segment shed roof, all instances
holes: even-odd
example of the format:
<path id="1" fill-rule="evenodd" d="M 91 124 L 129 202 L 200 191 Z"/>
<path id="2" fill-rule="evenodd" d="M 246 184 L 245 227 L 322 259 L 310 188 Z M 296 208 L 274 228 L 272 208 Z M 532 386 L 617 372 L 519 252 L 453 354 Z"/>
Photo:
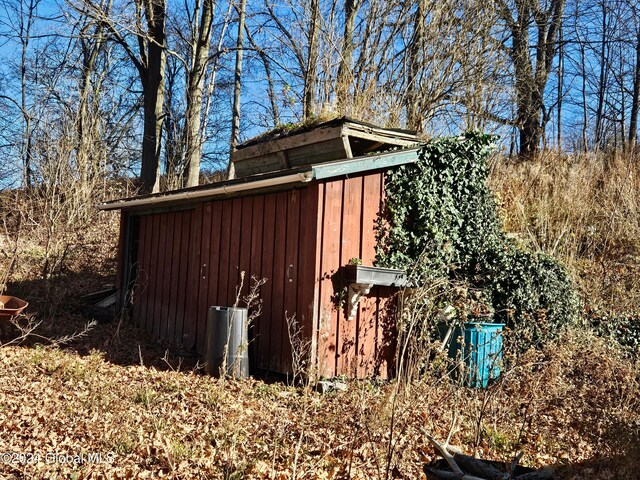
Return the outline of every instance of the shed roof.
<path id="1" fill-rule="evenodd" d="M 188 188 L 109 201 L 97 206 L 101 210 L 126 210 L 176 206 L 210 199 L 244 193 L 255 193 L 267 189 L 293 185 L 301 185 L 315 180 L 319 180 L 392 167 L 415 162 L 418 155 L 418 148 L 412 148 L 350 159 L 340 160 L 311 165 L 275 172 L 260 174 Z"/>
<path id="2" fill-rule="evenodd" d="M 358 128 L 363 131 L 368 131 L 398 139 L 408 140 L 413 142 L 417 141 L 416 132 L 417 131 L 397 128 L 389 128 L 383 127 L 367 122 L 345 116 L 335 118 L 330 120 L 305 123 L 291 127 L 279 127 L 263 133 L 257 136 L 247 140 L 237 146 L 235 150 L 240 150 L 258 144 L 275 141 L 286 137 L 290 137 L 322 128 L 342 126 L 348 124 L 353 128 Z"/>
<path id="3" fill-rule="evenodd" d="M 231 152 L 229 174 L 231 178 L 294 168 L 344 159 L 349 159 L 396 148 L 411 148 L 421 141 L 413 131 L 382 127 L 347 117 L 341 117 L 329 121 L 305 123 L 299 126 L 278 128 L 262 134 L 239 145 Z"/>

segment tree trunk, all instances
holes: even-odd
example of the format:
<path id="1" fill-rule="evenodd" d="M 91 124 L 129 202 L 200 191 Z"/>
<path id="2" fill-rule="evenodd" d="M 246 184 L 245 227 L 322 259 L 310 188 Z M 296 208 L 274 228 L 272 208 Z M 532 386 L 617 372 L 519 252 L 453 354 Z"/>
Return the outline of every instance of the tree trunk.
<path id="1" fill-rule="evenodd" d="M 187 102 L 185 125 L 185 137 L 187 180 L 187 187 L 196 186 L 199 182 L 200 166 L 202 146 L 200 138 L 204 83 L 207 68 L 212 28 L 214 5 L 214 0 L 204 0 L 198 33 L 195 39 L 193 63 L 188 74 L 186 98 Z"/>
<path id="2" fill-rule="evenodd" d="M 239 142 L 240 116 L 241 85 L 242 77 L 244 38 L 246 0 L 241 0 L 238 12 L 239 18 L 237 40 L 236 61 L 234 77 L 234 94 L 232 112 L 232 119 L 230 145 L 230 152 L 234 152 Z M 228 178 L 235 178 L 235 171 L 233 163 L 229 160 Z"/>
<path id="3" fill-rule="evenodd" d="M 533 159 L 538 152 L 543 138 L 547 115 L 543 119 L 544 103 L 544 94 L 555 55 L 558 50 L 558 33 L 560 29 L 564 10 L 565 0 L 552 0 L 547 8 L 529 0 L 516 0 L 516 16 L 504 6 L 501 10 L 501 15 L 511 32 L 512 44 L 509 53 L 514 66 L 517 113 L 516 123 L 520 133 L 520 142 L 519 155 L 524 159 Z M 532 19 L 535 23 L 537 34 L 535 46 L 535 63 L 532 59 L 529 32 Z"/>
<path id="4" fill-rule="evenodd" d="M 562 119 L 563 97 L 564 66 L 564 47 L 563 30 L 561 26 L 559 30 L 558 66 L 557 77 L 557 118 L 556 147 L 560 152 L 562 149 Z"/>
<path id="5" fill-rule="evenodd" d="M 352 69 L 351 65 L 354 47 L 353 40 L 355 21 L 359 5 L 357 0 L 345 0 L 345 19 L 343 39 L 343 44 L 339 66 L 336 79 L 337 107 L 338 112 L 342 115 L 347 114 L 348 110 L 347 100 L 348 98 L 349 87 L 353 79 Z"/>
<path id="6" fill-rule="evenodd" d="M 417 79 L 420 65 L 420 54 L 422 49 L 423 43 L 425 24 L 425 15 L 427 7 L 426 0 L 418 0 L 418 4 L 414 26 L 414 31 L 409 50 L 409 68 L 407 82 L 407 92 L 405 98 L 406 122 L 406 128 L 420 132 L 422 127 L 421 110 L 419 103 L 419 87 Z"/>
<path id="7" fill-rule="evenodd" d="M 632 104 L 630 116 L 629 131 L 629 147 L 632 151 L 635 147 L 637 142 L 638 120 L 638 116 L 640 107 L 640 33 L 638 33 L 636 41 L 636 61 L 634 78 L 633 83 Z"/>
<path id="8" fill-rule="evenodd" d="M 193 48 L 194 52 L 191 69 L 188 74 L 186 98 L 187 102 L 185 125 L 185 137 L 187 180 L 187 187 L 198 185 L 199 180 L 201 153 L 201 144 L 200 137 L 203 94 L 205 76 L 208 63 L 209 48 L 212 28 L 214 4 L 213 0 L 204 0 L 200 22 Z"/>
<path id="9" fill-rule="evenodd" d="M 310 5 L 310 17 L 308 33 L 308 49 L 307 62 L 305 74 L 304 91 L 303 118 L 305 121 L 313 117 L 315 113 L 315 91 L 317 71 L 318 51 L 318 36 L 320 17 L 319 0 L 311 0 Z"/>
<path id="10" fill-rule="evenodd" d="M 519 154 L 524 159 L 532 159 L 537 154 L 542 136 L 542 126 L 541 128 L 539 117 L 533 116 L 529 116 L 521 126 L 519 130 L 520 136 L 520 145 Z"/>
<path id="11" fill-rule="evenodd" d="M 24 136 L 22 148 L 23 172 L 23 185 L 29 190 L 32 186 L 32 179 L 33 175 L 32 166 L 32 153 L 33 147 L 32 136 L 31 115 L 28 110 L 27 101 L 27 92 L 29 88 L 27 76 L 27 56 L 31 35 L 31 29 L 35 20 L 36 9 L 40 1 L 38 0 L 30 0 L 26 7 L 27 11 L 25 14 L 23 1 L 20 1 L 20 40 L 22 45 L 21 54 L 21 108 L 24 124 Z"/>
<path id="12" fill-rule="evenodd" d="M 607 51 L 608 47 L 607 36 L 608 31 L 607 26 L 607 14 L 608 12 L 606 3 L 603 1 L 601 5 L 602 9 L 601 36 L 600 69 L 598 85 L 598 93 L 595 124 L 595 148 L 600 148 L 603 141 L 603 120 L 606 91 L 606 87 L 608 76 L 608 70 L 607 66 L 608 60 L 608 56 Z"/>
<path id="13" fill-rule="evenodd" d="M 166 62 L 165 39 L 165 21 L 166 7 L 165 0 L 151 0 L 145 10 L 145 15 L 147 20 L 149 37 L 147 44 L 147 65 L 142 80 L 144 95 L 143 105 L 144 119 L 142 150 L 142 162 L 141 171 L 142 193 L 154 193 L 159 191 L 159 173 L 162 132 L 164 96 L 164 79 Z"/>

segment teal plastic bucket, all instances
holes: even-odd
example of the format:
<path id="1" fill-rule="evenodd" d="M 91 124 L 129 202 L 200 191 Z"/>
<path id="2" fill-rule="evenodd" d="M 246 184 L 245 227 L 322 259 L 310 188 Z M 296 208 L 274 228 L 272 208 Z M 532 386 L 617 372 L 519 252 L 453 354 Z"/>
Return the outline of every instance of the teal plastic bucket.
<path id="1" fill-rule="evenodd" d="M 490 381 L 497 379 L 501 374 L 503 338 L 502 333 L 505 325 L 499 323 L 465 322 L 463 332 L 461 327 L 455 327 L 449 341 L 448 356 L 455 360 L 461 360 L 463 366 L 464 384 L 473 388 L 486 388 Z M 439 327 L 441 338 L 445 337 L 448 327 L 443 325 Z"/>

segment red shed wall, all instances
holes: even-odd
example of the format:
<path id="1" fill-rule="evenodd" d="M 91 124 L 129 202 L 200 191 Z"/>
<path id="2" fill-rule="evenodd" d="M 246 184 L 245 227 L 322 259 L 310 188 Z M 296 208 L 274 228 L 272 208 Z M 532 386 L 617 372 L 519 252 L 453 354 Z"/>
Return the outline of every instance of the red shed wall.
<path id="1" fill-rule="evenodd" d="M 204 353 L 207 310 L 210 305 L 235 305 L 241 272 L 245 272 L 240 299 L 248 293 L 252 277 L 268 279 L 261 289 L 262 313 L 250 328 L 250 351 L 254 366 L 261 369 L 285 373 L 291 371 L 291 350 L 285 316 L 295 314 L 310 330 L 313 313 L 314 260 L 316 237 L 317 184 L 306 188 L 213 201 L 196 205 L 193 209 L 140 216 L 137 283 L 134 293 L 133 317 L 138 324 L 152 334 L 191 351 Z"/>
<path id="2" fill-rule="evenodd" d="M 334 275 L 353 258 L 361 259 L 364 265 L 373 265 L 376 247 L 376 224 L 382 203 L 384 172 L 379 171 L 351 177 L 325 180 L 318 185 L 318 237 L 316 257 L 317 282 L 316 287 L 318 302 L 316 308 L 317 343 L 316 348 L 319 373 L 325 376 L 344 375 L 360 378 L 372 376 L 387 377 L 393 362 L 395 333 L 393 292 L 386 288 L 374 288 L 369 295 L 360 301 L 357 313 L 353 319 L 347 319 L 346 285 L 334 284 Z"/>
<path id="3" fill-rule="evenodd" d="M 136 285 L 133 295 L 133 317 L 140 326 L 156 336 L 200 354 L 204 352 L 207 307 L 211 305 L 233 305 L 236 301 L 236 288 L 240 283 L 240 272 L 246 272 L 240 299 L 248 292 L 252 276 L 268 279 L 261 289 L 262 313 L 250 328 L 252 367 L 286 374 L 291 371 L 291 351 L 285 315 L 296 315 L 307 338 L 311 337 L 313 360 L 322 376 L 346 375 L 361 378 L 372 376 L 387 377 L 393 365 L 395 336 L 393 292 L 384 288 L 376 288 L 360 302 L 356 316 L 349 320 L 346 313 L 345 287 L 334 282 L 341 266 L 348 264 L 350 259 L 359 257 L 364 265 L 372 265 L 375 257 L 376 224 L 382 201 L 384 172 L 369 172 L 361 175 L 313 182 L 305 188 L 205 202 L 189 209 L 140 216 L 137 257 L 138 263 Z"/>

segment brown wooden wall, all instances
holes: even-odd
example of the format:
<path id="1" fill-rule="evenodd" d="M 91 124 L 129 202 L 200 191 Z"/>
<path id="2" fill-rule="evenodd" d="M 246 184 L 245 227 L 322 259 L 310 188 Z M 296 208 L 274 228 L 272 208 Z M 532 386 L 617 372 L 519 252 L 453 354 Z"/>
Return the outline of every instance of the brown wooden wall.
<path id="1" fill-rule="evenodd" d="M 320 373 L 325 376 L 342 375 L 360 378 L 375 376 L 386 378 L 389 374 L 394 355 L 394 316 L 392 296 L 393 292 L 385 288 L 374 288 L 370 294 L 360 301 L 357 315 L 349 320 L 346 313 L 347 307 L 346 289 L 344 285 L 335 285 L 333 279 L 340 266 L 348 264 L 352 258 L 361 259 L 364 265 L 373 265 L 376 246 L 376 224 L 382 203 L 384 172 L 370 172 L 363 175 L 328 180 L 319 184 L 318 230 L 319 234 L 316 253 L 317 291 L 317 360 Z M 343 301 L 343 308 L 335 307 Z"/>
<path id="2" fill-rule="evenodd" d="M 301 321 L 310 321 L 312 315 L 314 272 L 315 216 L 317 196 L 313 187 L 215 201 L 199 204 L 189 210 L 144 215 L 140 217 L 137 278 L 134 299 L 133 315 L 136 322 L 150 333 L 174 344 L 181 345 L 188 351 L 204 352 L 207 310 L 210 305 L 235 305 L 241 271 L 245 273 L 240 299 L 248 293 L 252 277 L 268 279 L 261 289 L 262 313 L 250 328 L 250 350 L 254 367 L 284 373 L 290 371 L 291 352 L 285 316 L 296 314 Z"/>
<path id="3" fill-rule="evenodd" d="M 375 257 L 376 233 L 375 228 L 383 192 L 383 172 L 371 172 L 356 176 L 313 182 L 304 188 L 205 202 L 185 210 L 141 215 L 139 219 L 136 284 L 133 294 L 133 315 L 136 322 L 150 333 L 190 351 L 203 354 L 208 305 L 234 305 L 241 272 L 246 272 L 240 298 L 247 294 L 252 276 L 268 279 L 261 290 L 262 314 L 250 328 L 252 367 L 287 374 L 291 369 L 291 349 L 285 316 L 295 314 L 312 346 L 312 359 L 318 366 L 318 373 L 324 376 L 347 375 L 352 377 L 389 376 L 393 358 L 394 324 L 392 294 L 388 289 L 375 289 L 361 301 L 356 316 L 349 321 L 346 314 L 346 295 L 341 295 L 345 303 L 339 308 L 341 293 L 347 287 L 335 282 L 339 268 L 353 258 L 360 258 L 365 265 L 372 265 Z"/>

